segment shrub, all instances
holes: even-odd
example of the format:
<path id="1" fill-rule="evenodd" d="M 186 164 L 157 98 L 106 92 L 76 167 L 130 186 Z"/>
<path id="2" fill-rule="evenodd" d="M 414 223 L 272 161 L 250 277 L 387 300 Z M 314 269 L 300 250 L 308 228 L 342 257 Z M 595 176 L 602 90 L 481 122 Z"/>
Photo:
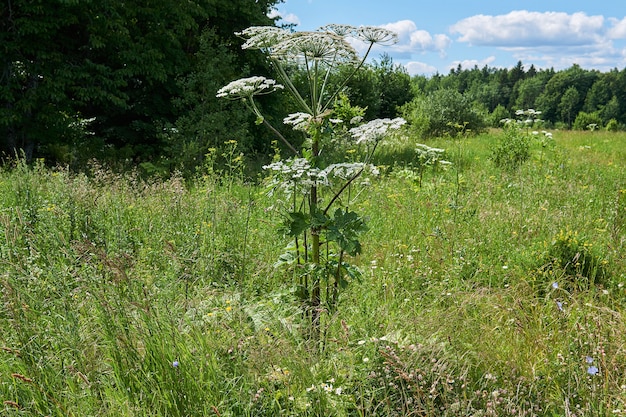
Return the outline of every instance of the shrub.
<path id="1" fill-rule="evenodd" d="M 614 132 L 619 130 L 620 128 L 619 124 L 616 119 L 610 119 L 606 126 L 606 130 L 609 131 Z"/>
<path id="2" fill-rule="evenodd" d="M 455 136 L 457 133 L 455 125 L 465 125 L 467 130 L 477 134 L 485 130 L 487 123 L 485 114 L 476 108 L 470 97 L 452 89 L 441 89 L 416 98 L 406 105 L 402 106 L 400 110 L 403 116 L 410 124 L 413 130 L 422 138 L 427 137 Z"/>
<path id="3" fill-rule="evenodd" d="M 510 112 L 503 105 L 499 104 L 492 112 L 489 117 L 489 122 L 492 127 L 500 127 L 503 119 L 506 119 L 510 117 Z"/>
<path id="4" fill-rule="evenodd" d="M 573 127 L 574 130 L 594 130 L 593 126 L 598 127 L 602 125 L 602 120 L 598 112 L 589 113 L 585 112 L 579 112 L 574 122 Z"/>

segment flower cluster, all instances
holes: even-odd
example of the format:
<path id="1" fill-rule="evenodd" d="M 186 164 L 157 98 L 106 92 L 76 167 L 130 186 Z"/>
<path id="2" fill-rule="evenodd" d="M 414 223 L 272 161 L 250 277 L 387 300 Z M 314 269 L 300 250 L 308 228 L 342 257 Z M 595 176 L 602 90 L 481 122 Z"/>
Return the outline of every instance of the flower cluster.
<path id="1" fill-rule="evenodd" d="M 419 160 L 422 165 L 449 165 L 452 163 L 442 158 L 445 152 L 444 149 L 430 147 L 424 144 L 417 144 L 416 149 L 417 154 Z"/>
<path id="2" fill-rule="evenodd" d="M 342 163 L 332 164 L 323 169 L 315 168 L 311 166 L 309 161 L 305 158 L 295 158 L 284 161 L 278 161 L 262 167 L 269 171 L 273 171 L 275 175 L 269 185 L 272 189 L 281 188 L 288 194 L 292 193 L 296 185 L 304 186 L 305 191 L 307 187 L 316 186 L 332 186 L 332 179 L 349 180 L 364 172 L 374 176 L 378 176 L 379 170 L 375 165 L 358 162 L 354 163 Z"/>
<path id="3" fill-rule="evenodd" d="M 290 37 L 291 33 L 283 29 L 272 26 L 252 26 L 240 32 L 235 32 L 235 35 L 246 39 L 246 42 L 242 45 L 242 49 L 258 49 L 270 51 L 273 46 Z"/>
<path id="4" fill-rule="evenodd" d="M 358 62 L 358 55 L 355 49 L 348 43 L 346 39 L 331 32 L 299 32 L 275 45 L 272 55 L 276 58 L 305 62 L 311 62 L 315 61 L 322 62 L 328 65 L 333 65 L 339 62 L 350 63 L 354 63 Z"/>
<path id="5" fill-rule="evenodd" d="M 387 118 L 383 119 L 377 119 L 369 122 L 357 127 L 350 129 L 350 133 L 355 140 L 357 144 L 371 144 L 376 143 L 386 136 L 390 130 L 397 130 L 406 123 L 406 120 L 402 118 L 396 118 L 392 119 Z"/>
<path id="6" fill-rule="evenodd" d="M 300 112 L 290 114 L 283 119 L 283 123 L 288 125 L 292 125 L 294 130 L 306 131 L 308 128 L 312 119 L 312 115 L 308 113 Z"/>
<path id="7" fill-rule="evenodd" d="M 251 98 L 252 96 L 270 93 L 278 89 L 283 89 L 284 85 L 277 84 L 275 80 L 266 78 L 261 76 L 254 76 L 233 81 L 218 90 L 216 97 L 221 98 L 238 99 L 247 98 Z"/>
<path id="8" fill-rule="evenodd" d="M 358 54 L 352 45 L 348 42 L 347 38 L 353 38 L 366 43 L 388 45 L 396 43 L 399 39 L 396 33 L 380 27 L 368 26 L 355 27 L 350 25 L 331 24 L 321 27 L 318 31 L 298 32 L 291 32 L 271 26 L 253 26 L 235 34 L 247 40 L 242 45 L 242 49 L 260 49 L 279 59 L 303 59 L 309 61 L 320 61 L 330 64 L 341 62 L 359 62 Z"/>

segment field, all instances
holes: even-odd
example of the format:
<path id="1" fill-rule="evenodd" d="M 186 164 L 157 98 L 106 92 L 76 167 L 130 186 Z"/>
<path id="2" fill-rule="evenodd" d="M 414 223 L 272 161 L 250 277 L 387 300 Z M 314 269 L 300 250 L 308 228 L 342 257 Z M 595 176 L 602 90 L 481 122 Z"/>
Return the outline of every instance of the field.
<path id="1" fill-rule="evenodd" d="M 497 169 L 488 157 L 500 130 L 475 137 L 437 140 L 427 144 L 446 149 L 447 169 L 418 168 L 413 142 L 404 140 L 381 145 L 376 161 L 382 173 L 354 199 L 353 207 L 368 218 L 369 231 L 362 237 L 363 252 L 352 261 L 363 273 L 341 293 L 336 309 L 324 311 L 320 341 L 310 341 L 291 272 L 273 266 L 289 240 L 276 231 L 280 216 L 261 181 L 245 181 L 238 159 L 218 173 L 210 164 L 197 179 L 142 180 L 136 173 L 116 174 L 96 164 L 85 175 L 18 161 L 0 173 L 0 415 L 7 416 L 614 416 L 626 415 L 626 141 L 624 133 L 555 131 L 555 147 L 532 146 L 532 158 L 515 170 Z"/>

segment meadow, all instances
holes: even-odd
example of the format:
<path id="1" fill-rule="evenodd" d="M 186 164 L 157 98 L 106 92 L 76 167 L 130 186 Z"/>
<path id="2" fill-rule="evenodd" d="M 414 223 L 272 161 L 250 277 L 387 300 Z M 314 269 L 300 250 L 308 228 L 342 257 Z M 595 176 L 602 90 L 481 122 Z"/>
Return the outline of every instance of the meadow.
<path id="1" fill-rule="evenodd" d="M 499 129 L 474 137 L 432 140 L 428 145 L 446 149 L 445 158 L 453 164 L 438 168 L 418 166 L 414 140 L 404 139 L 381 144 L 374 161 L 382 173 L 355 197 L 352 206 L 368 219 L 362 253 L 350 260 L 361 272 L 340 295 L 335 309 L 326 309 L 319 342 L 311 343 L 292 273 L 274 264 L 290 240 L 276 231 L 280 216 L 259 177 L 248 178 L 235 151 L 226 170 L 209 163 L 193 181 L 176 175 L 164 180 L 142 178 L 134 172 L 119 174 L 94 163 L 85 174 L 16 161 L 0 172 L 0 415 L 10 416 L 626 416 L 626 137 L 625 133 L 554 131 L 554 147 L 533 143 L 531 159 L 513 171 L 497 168 L 489 157 Z"/>

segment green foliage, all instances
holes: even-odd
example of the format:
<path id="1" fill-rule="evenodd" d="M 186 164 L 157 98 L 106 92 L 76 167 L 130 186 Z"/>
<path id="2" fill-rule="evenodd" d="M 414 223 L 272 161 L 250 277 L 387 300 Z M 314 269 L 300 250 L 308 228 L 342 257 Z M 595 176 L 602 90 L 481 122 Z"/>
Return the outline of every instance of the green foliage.
<path id="1" fill-rule="evenodd" d="M 580 96 L 577 89 L 572 86 L 567 89 L 561 98 L 558 109 L 562 117 L 567 123 L 570 128 L 572 124 L 572 120 L 578 107 L 580 100 Z"/>
<path id="2" fill-rule="evenodd" d="M 398 165 L 351 197 L 350 207 L 337 214 L 343 225 L 352 225 L 353 212 L 368 221 L 368 242 L 356 257 L 331 259 L 328 270 L 340 268 L 350 290 L 342 292 L 334 311 L 325 303 L 319 308 L 327 310 L 323 352 L 311 347 L 305 336 L 310 321 L 290 273 L 304 273 L 302 265 L 291 270 L 273 268 L 282 244 L 275 231 L 277 200 L 262 186 L 245 184 L 237 170 L 212 171 L 210 161 L 226 152 L 216 151 L 208 158 L 203 175 L 186 182 L 180 177 L 146 180 L 133 173 L 121 175 L 93 164 L 88 175 L 16 161 L 0 170 L 0 415 L 137 417 L 172 416 L 273 416 L 420 415 L 428 417 L 482 415 L 588 416 L 611 417 L 625 408 L 623 356 L 626 337 L 624 280 L 626 276 L 626 185 L 623 172 L 626 136 L 619 132 L 555 132 L 557 151 L 527 162 L 524 168 L 508 176 L 487 162 L 496 132 L 464 139 L 464 170 L 440 170 L 420 188 L 413 177 L 397 175 L 415 156 L 418 138 L 405 137 L 382 143 L 372 162 L 393 161 Z M 308 221 L 320 226 L 334 216 L 337 207 Z M 450 138 L 428 141 L 430 148 L 448 146 Z M 589 265 L 596 265 L 593 287 L 585 286 L 594 271 Z M 350 227 L 342 227 L 337 236 L 347 237 Z"/>
<path id="3" fill-rule="evenodd" d="M 548 243 L 544 243 L 541 264 L 538 269 L 544 280 L 544 288 L 552 282 L 569 291 L 582 291 L 590 289 L 596 285 L 606 286 L 609 273 L 607 269 L 608 261 L 594 246 L 576 232 L 569 230 L 561 231 Z"/>
<path id="4" fill-rule="evenodd" d="M 499 104 L 492 112 L 489 117 L 489 123 L 491 127 L 502 127 L 502 121 L 511 117 L 510 113 L 503 105 Z"/>
<path id="5" fill-rule="evenodd" d="M 606 130 L 611 132 L 615 132 L 619 130 L 620 128 L 619 124 L 616 119 L 610 119 L 606 125 Z"/>
<path id="6" fill-rule="evenodd" d="M 28 1 L 14 0 L 2 16 L 0 38 L 3 48 L 0 72 L 6 76 L 0 87 L 0 93 L 7 105 L 0 110 L 0 135 L 3 139 L 0 151 L 11 155 L 23 148 L 27 157 L 44 156 L 54 162 L 75 162 L 82 158 L 116 159 L 135 158 L 158 165 L 160 156 L 167 156 L 168 142 L 161 129 L 171 127 L 180 115 L 171 101 L 182 98 L 183 90 L 178 81 L 200 71 L 195 62 L 203 31 L 213 34 L 212 44 L 225 45 L 213 48 L 213 59 L 225 59 L 212 74 L 219 74 L 227 64 L 237 73 L 241 73 L 244 67 L 255 68 L 262 64 L 258 58 L 242 56 L 232 31 L 254 24 L 272 24 L 266 14 L 275 2 L 270 0 L 256 2 L 234 1 L 177 3 L 170 0 L 159 0 L 151 3 L 149 7 L 135 2 L 131 4 L 98 0 L 92 1 L 68 1 L 55 0 L 46 7 Z M 76 122 L 93 119 L 87 136 L 76 127 Z M 192 97 L 185 99 L 188 105 L 193 105 Z"/>
<path id="7" fill-rule="evenodd" d="M 466 124 L 466 129 L 474 134 L 478 134 L 485 129 L 487 122 L 484 114 L 476 109 L 469 97 L 451 89 L 443 89 L 417 97 L 402 107 L 403 117 L 409 122 L 411 131 L 423 138 L 432 137 L 437 137 L 457 134 L 453 124 Z"/>
<path id="8" fill-rule="evenodd" d="M 526 120 L 520 120 L 516 121 L 509 119 L 505 119 L 502 134 L 497 143 L 493 146 L 490 158 L 496 167 L 511 171 L 515 170 L 530 159 L 531 137 L 528 130 L 530 128 L 526 124 Z M 524 112 L 517 114 L 524 117 Z M 534 116 L 533 110 L 531 115 Z"/>
<path id="9" fill-rule="evenodd" d="M 578 130 L 594 130 L 602 126 L 602 120 L 598 112 L 591 113 L 581 112 L 577 115 L 573 125 L 573 129 Z"/>
<path id="10" fill-rule="evenodd" d="M 355 270 L 344 258 L 361 253 L 359 235 L 366 230 L 364 220 L 350 209 L 350 195 L 357 181 L 366 171 L 377 171 L 369 162 L 380 141 L 392 130 L 398 129 L 406 122 L 401 119 L 379 119 L 361 125 L 361 116 L 366 110 L 357 106 L 352 107 L 345 94 L 344 88 L 364 65 L 367 55 L 359 57 L 356 50 L 343 38 L 348 36 L 359 39 L 369 44 L 368 53 L 375 44 L 397 42 L 397 35 L 385 29 L 331 24 L 313 32 L 296 33 L 270 27 L 251 27 L 240 33 L 247 40 L 243 47 L 247 49 L 260 49 L 272 63 L 282 84 L 262 76 L 253 76 L 233 81 L 217 91 L 217 97 L 240 101 L 255 115 L 258 123 L 266 125 L 296 156 L 285 161 L 276 161 L 264 168 L 270 171 L 269 186 L 273 191 L 277 189 L 285 192 L 284 196 L 276 195 L 276 202 L 286 209 L 285 220 L 279 230 L 295 240 L 288 247 L 289 252 L 280 256 L 277 265 L 290 264 L 297 279 L 305 312 L 310 319 L 309 338 L 320 348 L 323 305 L 332 313 L 337 309 L 339 290 L 346 287 Z M 270 123 L 257 103 L 260 96 L 284 89 L 289 93 L 295 112 L 290 113 L 283 119 L 284 123 L 305 134 L 306 138 L 301 150 Z M 336 145 L 347 137 L 353 141 L 353 145 L 362 149 L 363 162 L 346 163 L 332 159 L 338 156 Z M 345 128 L 336 129 L 336 125 L 356 125 L 346 134 Z M 338 73 L 345 78 L 331 79 L 330 75 Z M 335 115 L 347 116 L 350 120 L 336 119 Z"/>

